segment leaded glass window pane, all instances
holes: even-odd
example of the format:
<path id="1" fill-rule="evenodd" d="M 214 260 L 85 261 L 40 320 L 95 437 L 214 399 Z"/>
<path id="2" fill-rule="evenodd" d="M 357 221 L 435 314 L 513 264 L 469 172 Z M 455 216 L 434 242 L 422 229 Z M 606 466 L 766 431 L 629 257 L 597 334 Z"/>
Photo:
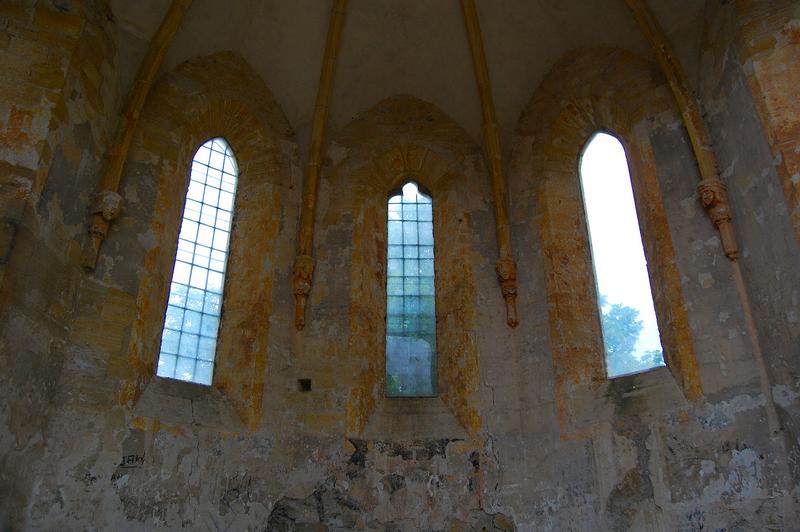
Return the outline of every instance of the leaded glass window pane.
<path id="1" fill-rule="evenodd" d="M 599 296 L 600 312 L 608 376 L 613 377 L 647 370 L 664 364 L 663 353 L 648 272 L 624 148 L 617 138 L 600 132 L 588 144 L 582 157 L 580 174 L 591 244 L 592 256 Z"/>
<path id="2" fill-rule="evenodd" d="M 409 182 L 402 188 L 402 192 L 389 198 L 388 205 L 387 307 L 386 360 L 386 395 L 396 397 L 432 396 L 436 394 L 436 346 L 434 281 L 432 205 L 431 198 L 420 191 L 415 183 Z"/>
<path id="3" fill-rule="evenodd" d="M 210 385 L 212 381 L 215 353 L 222 303 L 222 297 L 238 169 L 232 150 L 224 139 L 216 138 L 205 143 L 198 149 L 193 160 L 189 187 L 187 193 L 162 336 L 157 372 L 158 376 Z"/>

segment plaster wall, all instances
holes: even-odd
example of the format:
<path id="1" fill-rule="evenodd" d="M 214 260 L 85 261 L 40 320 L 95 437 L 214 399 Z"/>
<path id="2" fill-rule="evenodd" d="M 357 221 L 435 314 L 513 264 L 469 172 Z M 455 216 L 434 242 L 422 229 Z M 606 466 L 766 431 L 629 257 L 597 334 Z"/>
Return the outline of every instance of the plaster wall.
<path id="1" fill-rule="evenodd" d="M 82 275 L 75 260 L 80 246 L 75 237 L 83 237 L 86 206 L 97 176 L 109 134 L 116 120 L 119 94 L 115 83 L 116 51 L 108 6 L 101 2 L 64 2 L 57 6 L 48 3 L 26 2 L 4 2 L 0 9 L 0 47 L 4 71 L 0 85 L 0 201 L 1 232 L 0 269 L 0 365 L 2 369 L 0 409 L 4 429 L 0 432 L 0 496 L 7 502 L 0 513 L 4 522 L 14 522 L 26 512 L 27 495 L 36 489 L 36 480 L 29 467 L 39 459 L 45 446 L 44 433 L 64 360 L 63 349 L 68 335 L 66 325 Z"/>
<path id="2" fill-rule="evenodd" d="M 735 46 L 740 11 L 708 2 L 702 65 L 695 75 L 732 202 L 745 275 L 784 431 L 769 435 L 765 421 L 766 402 L 728 261 L 695 193 L 698 171 L 679 113 L 658 70 L 648 59 L 619 48 L 590 47 L 546 56 L 553 60 L 532 83 L 514 82 L 526 97 L 504 110 L 512 233 L 519 267 L 519 327 L 509 330 L 494 270 L 496 247 L 490 181 L 474 128 L 458 98 L 443 104 L 413 83 L 387 93 L 359 93 L 345 45 L 346 114 L 335 116 L 325 153 L 315 240 L 317 268 L 304 332 L 294 331 L 291 283 L 303 167 L 304 122 L 281 77 L 212 39 L 200 55 L 180 36 L 172 60 L 148 98 L 122 180 L 125 211 L 113 224 L 94 274 L 78 270 L 86 204 L 99 176 L 109 130 L 116 122 L 119 89 L 131 75 L 131 34 L 148 30 L 112 21 L 99 6 L 76 4 L 50 14 L 77 24 L 74 59 L 59 71 L 65 81 L 53 89 L 54 107 L 35 101 L 29 111 L 56 125 L 4 156 L 0 166 L 28 180 L 33 200 L 24 200 L 2 290 L 0 322 L 0 525 L 12 529 L 150 529 L 601 530 L 792 530 L 797 503 L 796 429 L 798 399 L 794 281 L 799 252 L 765 120 Z M 605 378 L 589 251 L 577 178 L 578 158 L 584 142 L 598 128 L 619 134 L 627 150 L 669 367 L 609 381 Z M 205 387 L 153 377 L 190 157 L 204 140 L 221 135 L 232 143 L 241 171 L 214 386 Z M 439 397 L 426 399 L 384 398 L 386 198 L 409 178 L 422 183 L 434 198 Z M 41 7 L 21 3 L 0 12 L 12 38 L 0 44 L 32 51 L 48 37 L 33 30 Z M 0 87 L 11 106 L 0 104 L 0 132 L 11 132 L 10 108 L 28 101 L 8 82 Z M 379 16 L 356 2 L 354 20 Z M 490 36 L 500 27 L 481 4 Z M 52 162 L 40 162 L 43 145 L 52 150 Z M 302 392 L 297 380 L 309 379 L 312 390 Z M 89 64 L 105 73 L 93 78 Z"/>

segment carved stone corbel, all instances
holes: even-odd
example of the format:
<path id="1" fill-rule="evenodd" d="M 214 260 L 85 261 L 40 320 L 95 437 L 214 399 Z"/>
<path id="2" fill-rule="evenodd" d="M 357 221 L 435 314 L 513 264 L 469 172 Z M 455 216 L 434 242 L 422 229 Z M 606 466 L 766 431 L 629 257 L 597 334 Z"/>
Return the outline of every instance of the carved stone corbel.
<path id="1" fill-rule="evenodd" d="M 95 194 L 89 209 L 89 220 L 87 226 L 88 235 L 83 248 L 82 266 L 88 271 L 94 270 L 100 247 L 108 232 L 110 222 L 119 217 L 122 207 L 122 197 L 116 192 L 109 190 L 105 190 Z"/>
<path id="2" fill-rule="evenodd" d="M 141 63 L 137 77 L 132 86 L 119 122 L 114 140 L 109 146 L 107 163 L 98 187 L 99 191 L 90 210 L 87 240 L 83 248 L 82 267 L 89 272 L 94 269 L 99 251 L 109 227 L 109 222 L 118 216 L 121 198 L 115 193 L 119 188 L 123 167 L 127 158 L 139 117 L 154 80 L 159 71 L 168 48 L 193 0 L 172 0 L 170 5 L 158 29 L 150 42 L 147 52 Z M 99 211 L 95 205 L 99 201 L 105 205 Z"/>
<path id="3" fill-rule="evenodd" d="M 517 326 L 519 322 L 517 315 L 516 303 L 517 291 L 517 280 L 516 275 L 517 269 L 516 262 L 511 258 L 500 258 L 496 263 L 496 270 L 501 287 L 502 293 L 506 304 L 507 318 L 507 324 L 512 328 Z"/>
<path id="4" fill-rule="evenodd" d="M 303 330 L 305 322 L 305 312 L 307 300 L 311 289 L 315 265 L 313 257 L 309 255 L 298 255 L 294 266 L 293 279 L 293 291 L 295 299 L 295 325 L 298 330 Z"/>
<path id="5" fill-rule="evenodd" d="M 720 234 L 724 252 L 730 260 L 736 260 L 738 255 L 738 248 L 733 229 L 730 205 L 728 200 L 727 187 L 721 180 L 714 178 L 710 179 L 703 179 L 697 188 L 702 204 L 706 209 L 711 220 L 718 230 Z"/>

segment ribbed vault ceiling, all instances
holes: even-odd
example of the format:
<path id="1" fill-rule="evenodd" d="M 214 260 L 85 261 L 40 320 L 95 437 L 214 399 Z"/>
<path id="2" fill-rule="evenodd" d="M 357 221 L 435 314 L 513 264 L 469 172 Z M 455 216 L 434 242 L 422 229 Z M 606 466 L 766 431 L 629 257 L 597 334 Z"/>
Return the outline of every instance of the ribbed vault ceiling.
<path id="1" fill-rule="evenodd" d="M 331 130 L 342 126 L 383 98 L 406 93 L 433 103 L 463 126 L 474 138 L 480 139 L 480 105 L 459 0 L 349 0 L 331 106 Z M 225 50 L 237 51 L 259 72 L 285 111 L 302 145 L 308 138 L 331 4 L 326 0 L 196 0 L 169 50 L 165 69 L 191 58 Z M 587 46 L 620 47 L 649 58 L 651 54 L 623 0 L 478 0 L 478 7 L 502 139 L 507 141 L 519 116 L 540 81 L 559 58 L 569 50 Z M 170 0 L 111 0 L 120 29 L 121 57 L 125 68 L 123 86 L 130 84 L 140 59 Z M 649 0 L 692 78 L 697 68 L 703 29 L 703 0 Z"/>

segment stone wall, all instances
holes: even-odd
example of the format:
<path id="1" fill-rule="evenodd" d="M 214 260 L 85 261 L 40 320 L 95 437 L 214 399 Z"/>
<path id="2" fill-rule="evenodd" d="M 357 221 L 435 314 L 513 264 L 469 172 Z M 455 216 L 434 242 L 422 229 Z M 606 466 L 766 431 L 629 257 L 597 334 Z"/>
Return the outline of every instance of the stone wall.
<path id="1" fill-rule="evenodd" d="M 527 512 L 524 520 L 549 529 L 569 528 L 695 530 L 727 527 L 735 523 L 749 530 L 781 524 L 794 503 L 786 493 L 788 473 L 787 452 L 780 437 L 772 439 L 765 423 L 765 405 L 729 263 L 725 257 L 716 232 L 704 213 L 696 192 L 699 174 L 689 141 L 666 83 L 652 65 L 619 50 L 591 49 L 577 51 L 560 62 L 537 90 L 518 128 L 510 177 L 520 268 L 539 277 L 525 276 L 519 297 L 528 306 L 523 315 L 548 307 L 549 318 L 524 331 L 531 358 L 544 351 L 552 360 L 553 386 L 530 409 L 548 421 L 549 431 L 534 430 L 525 444 L 559 458 L 571 451 L 570 470 L 560 461 L 518 501 Z M 588 239 L 578 177 L 578 161 L 583 147 L 597 130 L 615 133 L 626 147 L 668 368 L 607 381 L 604 377 L 602 345 Z M 501 484 L 521 484 L 529 474 L 520 463 Z M 550 514 L 546 511 L 556 493 L 559 503 Z M 570 480 L 552 486 L 559 474 Z"/>
<path id="2" fill-rule="evenodd" d="M 0 511 L 0 520 L 13 523 L 26 513 L 27 498 L 36 488 L 38 475 L 33 472 L 47 446 L 47 422 L 64 362 L 64 351 L 68 336 L 67 326 L 82 276 L 77 260 L 84 229 L 86 204 L 99 175 L 101 160 L 118 112 L 115 29 L 105 2 L 41 2 L 9 1 L 0 5 L 0 51 L 3 74 L 0 78 L 0 288 L 0 418 L 4 429 L 0 430 L 0 498 L 7 502 Z"/>
<path id="3" fill-rule="evenodd" d="M 264 529 L 485 530 L 791 530 L 797 505 L 798 469 L 798 261 L 790 160 L 797 120 L 786 83 L 800 81 L 791 61 L 799 18 L 791 3 L 708 1 L 706 38 L 697 88 L 709 120 L 723 178 L 729 185 L 744 274 L 758 335 L 749 335 L 731 266 L 695 193 L 699 172 L 678 110 L 656 65 L 621 49 L 588 48 L 555 59 L 550 74 L 532 93 L 507 152 L 512 231 L 519 268 L 519 327 L 509 330 L 494 268 L 496 248 L 491 187 L 480 143 L 440 109 L 411 95 L 393 95 L 328 134 L 316 227 L 316 273 L 303 332 L 294 331 L 291 281 L 302 180 L 302 145 L 267 85 L 238 54 L 225 51 L 191 60 L 161 74 L 147 101 L 122 178 L 123 215 L 113 223 L 94 273 L 79 270 L 86 211 L 119 110 L 119 85 L 133 74 L 118 59 L 114 19 L 102 2 L 6 2 L 0 8 L 0 57 L 8 74 L 0 79 L 0 186 L 5 252 L 0 310 L 0 528 L 37 530 Z M 614 132 L 626 146 L 668 368 L 606 380 L 594 282 L 577 173 L 579 157 L 588 138 L 599 130 Z M 227 138 L 241 168 L 213 387 L 155 378 L 159 340 L 191 158 L 199 145 L 216 135 Z M 386 199 L 408 179 L 421 183 L 434 199 L 439 397 L 396 400 L 385 398 Z M 776 435 L 767 429 L 765 389 L 771 390 L 783 425 Z M 764 350 L 769 382 L 760 382 L 752 340 Z"/>

